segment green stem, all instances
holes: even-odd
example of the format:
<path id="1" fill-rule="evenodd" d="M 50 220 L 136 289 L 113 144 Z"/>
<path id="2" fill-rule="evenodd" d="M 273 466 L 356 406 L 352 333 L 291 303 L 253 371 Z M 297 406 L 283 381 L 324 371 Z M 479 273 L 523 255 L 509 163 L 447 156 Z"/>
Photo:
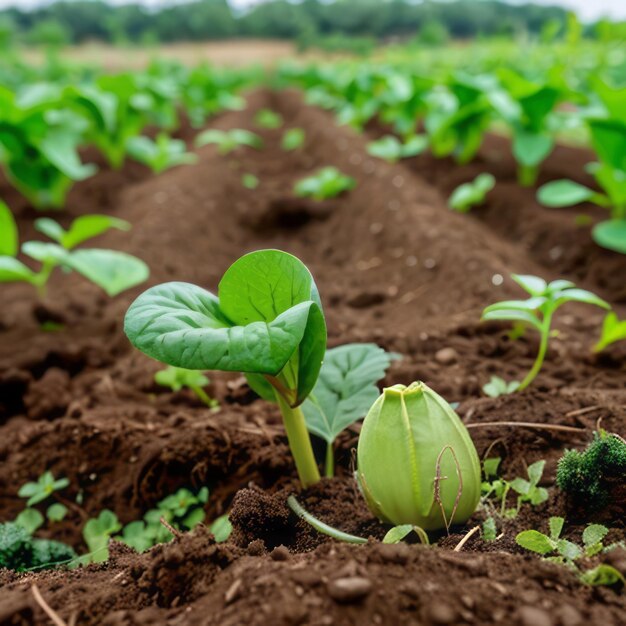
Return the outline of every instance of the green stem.
<path id="1" fill-rule="evenodd" d="M 325 476 L 329 478 L 334 477 L 334 451 L 332 442 L 327 442 L 326 454 L 325 463 Z"/>
<path id="2" fill-rule="evenodd" d="M 298 502 L 294 496 L 289 496 L 287 501 L 289 506 L 293 512 L 308 523 L 319 532 L 327 535 L 341 541 L 358 544 L 365 544 L 369 541 L 364 538 L 346 533 L 332 527 L 318 519 L 306 511 Z"/>
<path id="3" fill-rule="evenodd" d="M 200 387 L 194 385 L 189 387 L 203 403 L 210 408 L 215 408 L 217 405 L 217 401 L 210 398 L 206 392 Z"/>
<path id="4" fill-rule="evenodd" d="M 300 407 L 292 408 L 279 392 L 275 393 L 282 416 L 290 447 L 302 486 L 306 488 L 320 481 L 320 475 L 313 451 L 310 438 L 306 426 L 304 416 Z"/>
<path id="5" fill-rule="evenodd" d="M 518 181 L 521 186 L 525 187 L 529 187 L 535 184 L 538 174 L 538 168 L 535 166 L 528 166 L 520 164 L 518 168 Z"/>
<path id="6" fill-rule="evenodd" d="M 523 390 L 529 386 L 531 382 L 535 379 L 541 369 L 547 350 L 550 332 L 552 313 L 546 313 L 542 325 L 540 347 L 535 361 L 532 367 L 517 389 L 519 391 Z"/>

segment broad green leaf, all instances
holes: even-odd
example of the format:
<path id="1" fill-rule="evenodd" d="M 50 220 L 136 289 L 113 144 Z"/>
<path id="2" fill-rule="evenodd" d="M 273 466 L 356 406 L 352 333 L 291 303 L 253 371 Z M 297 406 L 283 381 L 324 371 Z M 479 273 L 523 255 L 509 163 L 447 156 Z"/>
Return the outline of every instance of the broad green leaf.
<path id="1" fill-rule="evenodd" d="M 553 297 L 560 303 L 571 301 L 581 302 L 598 306 L 605 309 L 609 309 L 611 308 L 609 304 L 591 292 L 582 289 L 574 288 L 570 288 L 562 291 L 558 291 L 553 294 Z"/>
<path id="2" fill-rule="evenodd" d="M 45 242 L 34 241 L 30 241 L 22 244 L 22 252 L 26 255 L 44 264 L 58 265 L 64 263 L 68 257 L 68 252 L 59 245 Z"/>
<path id="3" fill-rule="evenodd" d="M 626 171 L 626 123 L 618 120 L 610 119 L 597 119 L 588 121 L 593 146 L 600 160 L 617 170 Z"/>
<path id="4" fill-rule="evenodd" d="M 549 518 L 549 522 L 550 536 L 555 542 L 561 535 L 562 530 L 564 525 L 564 518 L 554 516 Z"/>
<path id="5" fill-rule="evenodd" d="M 618 584 L 626 585 L 626 579 L 622 573 L 612 566 L 605 564 L 600 564 L 594 568 L 585 572 L 581 576 L 581 581 L 585 584 L 595 586 L 610 586 Z"/>
<path id="6" fill-rule="evenodd" d="M 609 531 L 609 530 L 606 526 L 599 524 L 591 524 L 585 528 L 583 532 L 582 539 L 585 546 L 590 546 L 596 544 L 600 542 L 605 538 Z"/>
<path id="7" fill-rule="evenodd" d="M 399 358 L 399 356 L 385 351 L 374 344 L 347 344 L 327 351 L 317 382 L 311 394 L 302 407 L 309 431 L 322 438 L 328 443 L 332 443 L 339 433 L 359 419 L 363 418 L 379 395 L 379 390 L 375 383 L 383 377 L 392 360 Z"/>
<path id="8" fill-rule="evenodd" d="M 532 313 L 520 310 L 496 310 L 492 311 L 484 311 L 481 319 L 485 321 L 506 321 L 523 322 L 539 330 L 541 329 L 541 325 L 537 318 Z"/>
<path id="9" fill-rule="evenodd" d="M 210 526 L 210 531 L 214 536 L 216 542 L 220 543 L 228 540 L 232 532 L 232 525 L 227 515 L 222 515 L 214 520 L 214 521 Z"/>
<path id="10" fill-rule="evenodd" d="M 552 281 L 548 284 L 548 290 L 552 293 L 566 289 L 569 289 L 575 287 L 574 283 L 568 280 L 560 279 Z"/>
<path id="11" fill-rule="evenodd" d="M 486 307 L 485 311 L 490 311 L 509 310 L 533 312 L 537 310 L 547 302 L 546 298 L 542 296 L 535 296 L 524 300 L 504 301 L 492 304 Z"/>
<path id="12" fill-rule="evenodd" d="M 66 231 L 55 221 L 48 218 L 40 218 L 35 221 L 35 228 L 56 241 L 68 250 L 72 249 L 81 243 L 105 232 L 112 228 L 125 231 L 130 230 L 131 226 L 127 221 L 117 218 L 105 215 L 86 215 L 77 218 L 72 223 L 69 229 Z"/>
<path id="13" fill-rule="evenodd" d="M 572 181 L 564 179 L 551 182 L 544 185 L 538 190 L 537 199 L 543 206 L 554 208 L 572 206 L 590 200 L 596 194 L 593 190 Z"/>
<path id="14" fill-rule="evenodd" d="M 517 162 L 530 167 L 536 166 L 543 162 L 552 150 L 554 145 L 554 141 L 552 137 L 546 134 L 521 131 L 515 134 L 513 139 L 512 150 Z"/>
<path id="15" fill-rule="evenodd" d="M 15 520 L 15 523 L 25 529 L 31 535 L 44 524 L 44 517 L 37 509 L 27 508 L 18 514 Z"/>
<path id="16" fill-rule="evenodd" d="M 19 246 L 17 226 L 11 211 L 5 203 L 0 200 L 0 256 L 4 256 L 15 257 L 18 251 Z"/>
<path id="17" fill-rule="evenodd" d="M 169 364 L 190 369 L 236 371 L 278 375 L 300 345 L 308 323 L 310 313 L 314 306 L 319 312 L 319 307 L 312 301 L 302 303 L 285 311 L 270 323 L 254 322 L 245 326 L 233 326 L 220 309 L 217 297 L 207 291 L 188 283 L 167 283 L 147 290 L 133 303 L 126 314 L 125 331 L 131 343 L 151 357 Z"/>
<path id="18" fill-rule="evenodd" d="M 556 549 L 556 544 L 549 537 L 538 531 L 534 530 L 527 530 L 519 533 L 516 537 L 516 543 L 525 549 L 544 555 L 551 553 Z"/>
<path id="19" fill-rule="evenodd" d="M 141 260 L 128 254 L 118 251 L 95 249 L 81 249 L 68 254 L 65 264 L 103 289 L 108 295 L 112 297 L 145 281 L 149 276 L 149 267 Z"/>
<path id="20" fill-rule="evenodd" d="M 622 254 L 626 254 L 626 219 L 614 219 L 599 223 L 592 229 L 592 235 L 595 242 L 602 247 L 615 251 Z"/>
<path id="21" fill-rule="evenodd" d="M 539 277 L 528 275 L 524 275 L 512 274 L 510 277 L 532 296 L 539 296 L 543 295 L 547 287 L 546 281 Z"/>
<path id="22" fill-rule="evenodd" d="M 36 274 L 33 271 L 20 261 L 10 256 L 0 256 L 0 282 L 20 282 L 22 281 L 32 283 L 35 279 Z"/>
<path id="23" fill-rule="evenodd" d="M 387 544 L 395 544 L 399 543 L 407 536 L 413 531 L 413 525 L 409 524 L 402 525 L 396 526 L 389 530 L 383 538 L 382 543 Z"/>
<path id="24" fill-rule="evenodd" d="M 604 349 L 609 345 L 620 340 L 626 340 L 626 320 L 620 321 L 618 317 L 614 312 L 609 312 L 604 320 L 601 337 L 599 341 L 594 347 L 594 351 L 598 352 Z"/>
<path id="25" fill-rule="evenodd" d="M 81 162 L 78 155 L 76 142 L 74 137 L 62 129 L 60 129 L 51 133 L 39 146 L 41 151 L 47 159 L 65 175 L 72 180 L 77 181 L 83 180 L 94 174 L 97 169 L 94 165 L 86 165 Z"/>
<path id="26" fill-rule="evenodd" d="M 557 542 L 557 550 L 559 554 L 569 560 L 575 560 L 581 557 L 583 553 L 582 549 L 574 543 L 565 539 L 559 539 Z"/>

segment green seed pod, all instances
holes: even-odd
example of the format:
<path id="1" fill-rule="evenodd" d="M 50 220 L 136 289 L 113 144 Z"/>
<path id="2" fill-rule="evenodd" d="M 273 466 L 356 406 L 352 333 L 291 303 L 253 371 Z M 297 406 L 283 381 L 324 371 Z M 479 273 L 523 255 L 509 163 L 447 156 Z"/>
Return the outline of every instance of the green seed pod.
<path id="1" fill-rule="evenodd" d="M 369 508 L 380 519 L 395 525 L 410 524 L 428 530 L 447 529 L 453 524 L 465 522 L 475 510 L 479 500 L 481 487 L 481 473 L 478 455 L 467 430 L 455 412 L 444 399 L 423 383 L 414 381 L 410 386 L 398 385 L 385 389 L 373 405 L 364 420 L 358 444 L 358 479 Z"/>

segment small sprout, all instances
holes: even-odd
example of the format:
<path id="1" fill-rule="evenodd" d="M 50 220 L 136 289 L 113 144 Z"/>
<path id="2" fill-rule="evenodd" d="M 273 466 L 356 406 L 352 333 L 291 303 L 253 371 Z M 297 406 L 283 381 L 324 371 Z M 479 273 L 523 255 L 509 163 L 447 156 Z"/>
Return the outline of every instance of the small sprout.
<path id="1" fill-rule="evenodd" d="M 181 140 L 172 138 L 166 133 L 158 133 L 155 141 L 145 136 L 139 136 L 131 138 L 128 143 L 128 152 L 132 158 L 147 166 L 155 173 L 160 173 L 166 170 L 180 165 L 189 164 L 196 164 L 198 155 L 188 152 L 185 142 Z"/>
<path id="2" fill-rule="evenodd" d="M 223 131 L 215 129 L 210 129 L 201 133 L 196 137 L 195 146 L 199 148 L 210 144 L 214 144 L 218 146 L 218 153 L 222 155 L 227 154 L 242 146 L 248 146 L 259 150 L 263 145 L 262 139 L 257 135 L 250 131 L 242 129 L 234 129 L 227 131 Z"/>
<path id="3" fill-rule="evenodd" d="M 449 207 L 457 212 L 466 213 L 472 208 L 483 204 L 487 195 L 495 186 L 495 177 L 488 173 L 480 173 L 472 182 L 468 182 L 460 185 L 452 192 L 448 202 Z"/>
<path id="4" fill-rule="evenodd" d="M 484 309 L 482 317 L 483 321 L 499 320 L 526 324 L 540 333 L 540 347 L 534 363 L 531 369 L 519 385 L 518 391 L 526 389 L 539 373 L 546 355 L 551 331 L 552 319 L 557 310 L 564 304 L 571 301 L 581 302 L 609 309 L 609 304 L 591 292 L 577 288 L 572 282 L 565 280 L 555 280 L 548 284 L 541 278 L 534 276 L 513 274 L 512 278 L 531 296 L 526 300 L 503 301 L 489 306 Z"/>
<path id="5" fill-rule="evenodd" d="M 246 173 L 242 175 L 241 181 L 243 186 L 248 189 L 252 190 L 257 188 L 260 182 L 257 176 L 250 173 Z"/>
<path id="6" fill-rule="evenodd" d="M 67 487 L 70 483 L 69 479 L 65 478 L 55 479 L 51 472 L 47 471 L 38 478 L 37 482 L 30 482 L 23 485 L 18 492 L 18 496 L 22 498 L 28 498 L 27 503 L 28 507 L 41 502 L 50 497 L 55 491 L 59 491 Z"/>
<path id="7" fill-rule="evenodd" d="M 232 532 L 232 525 L 229 519 L 228 515 L 223 515 L 214 520 L 214 521 L 210 526 L 210 531 L 214 536 L 216 542 L 221 543 L 228 540 Z"/>
<path id="8" fill-rule="evenodd" d="M 395 526 L 388 531 L 382 541 L 385 544 L 396 544 L 401 542 L 412 532 L 416 533 L 421 543 L 428 546 L 430 543 L 429 539 L 425 531 L 418 526 L 414 526 L 410 524 L 402 524 L 404 525 Z"/>
<path id="9" fill-rule="evenodd" d="M 428 138 L 424 135 L 415 135 L 410 138 L 404 143 L 392 135 L 386 135 L 375 141 L 369 143 L 367 147 L 367 152 L 372 156 L 394 163 L 402 159 L 418 155 L 425 151 L 428 146 Z"/>
<path id="10" fill-rule="evenodd" d="M 209 397 L 203 388 L 209 384 L 209 379 L 199 371 L 195 370 L 190 370 L 173 366 L 168 366 L 163 370 L 156 372 L 154 378 L 156 383 L 162 386 L 169 387 L 172 391 L 177 392 L 184 388 L 189 388 L 204 404 L 210 408 L 215 408 L 219 406 L 218 401 Z"/>
<path id="11" fill-rule="evenodd" d="M 291 151 L 296 150 L 304 144 L 306 138 L 305 131 L 301 128 L 291 128 L 284 132 L 281 142 L 281 146 L 284 151 Z"/>
<path id="12" fill-rule="evenodd" d="M 548 493 L 546 489 L 538 486 L 543 474 L 545 466 L 545 460 L 541 460 L 531 464 L 528 468 L 528 481 L 519 477 L 510 482 L 510 488 L 518 494 L 518 505 L 517 510 L 519 511 L 521 504 L 527 502 L 534 506 L 536 506 L 544 502 L 548 499 Z"/>
<path id="13" fill-rule="evenodd" d="M 609 531 L 608 528 L 600 524 L 591 524 L 584 529 L 582 537 L 586 556 L 593 556 L 601 552 L 604 548 L 603 541 Z"/>
<path id="14" fill-rule="evenodd" d="M 399 355 L 387 352 L 374 344 L 347 344 L 327 351 L 316 385 L 302 407 L 308 431 L 325 440 L 327 446 L 326 461 L 326 477 L 334 476 L 334 464 L 333 443 L 337 436 L 345 429 L 358 420 L 363 418 L 380 394 L 376 383 L 383 377 L 392 360 L 398 359 Z"/>
<path id="15" fill-rule="evenodd" d="M 557 552 L 564 562 L 573 561 L 579 558 L 583 555 L 583 550 L 577 545 L 570 541 L 561 538 L 561 535 L 564 523 L 564 518 L 560 517 L 550 517 L 549 522 L 549 536 L 535 530 L 528 530 L 520 532 L 516 537 L 516 543 L 525 549 L 529 550 L 544 556 Z"/>
<path id="16" fill-rule="evenodd" d="M 580 578 L 583 583 L 592 586 L 603 586 L 626 585 L 626 579 L 623 574 L 614 567 L 607 564 L 601 564 L 581 574 Z"/>
<path id="17" fill-rule="evenodd" d="M 316 173 L 297 182 L 294 187 L 294 193 L 300 197 L 310 197 L 319 201 L 335 197 L 346 191 L 353 189 L 356 185 L 356 181 L 351 177 L 343 174 L 336 168 L 332 166 L 328 166 L 321 169 Z"/>
<path id="18" fill-rule="evenodd" d="M 68 512 L 68 508 L 61 503 L 54 503 L 48 507 L 46 514 L 47 519 L 51 522 L 59 522 L 64 519 Z"/>
<path id="19" fill-rule="evenodd" d="M 482 524 L 482 536 L 485 541 L 495 541 L 497 538 L 497 527 L 496 522 L 494 517 L 488 517 Z"/>
<path id="20" fill-rule="evenodd" d="M 89 553 L 87 561 L 96 563 L 105 562 L 108 558 L 108 543 L 111 537 L 122 528 L 116 515 L 111 511 L 106 509 L 101 511 L 97 518 L 93 518 L 87 521 L 83 529 L 83 537 L 89 549 Z"/>
<path id="21" fill-rule="evenodd" d="M 582 453 L 575 450 L 567 450 L 559 461 L 557 469 L 556 480 L 558 487 L 568 494 L 578 505 L 590 511 L 602 509 L 610 502 L 611 484 L 620 484 L 626 472 L 626 444 L 620 437 L 601 431 L 594 434 L 594 439 Z"/>
<path id="22" fill-rule="evenodd" d="M 23 528 L 32 536 L 45 522 L 44 516 L 36 509 L 30 508 L 25 508 L 16 518 L 14 523 Z"/>
<path id="23" fill-rule="evenodd" d="M 626 340 L 626 320 L 620 321 L 616 313 L 610 311 L 605 318 L 603 324 L 601 337 L 599 341 L 593 348 L 595 352 L 600 352 L 610 345 L 619 341 Z"/>
<path id="24" fill-rule="evenodd" d="M 385 389 L 365 417 L 358 443 L 358 481 L 370 510 L 381 520 L 396 525 L 408 524 L 428 530 L 448 529 L 453 524 L 463 523 L 474 513 L 480 497 L 481 486 L 480 465 L 476 450 L 468 433 L 458 416 L 446 401 L 423 383 L 415 382 L 408 387 L 397 385 Z"/>
<path id="25" fill-rule="evenodd" d="M 268 129 L 279 129 L 283 124 L 283 119 L 281 115 L 267 108 L 263 108 L 257 112 L 254 118 L 255 124 L 261 128 Z"/>
<path id="26" fill-rule="evenodd" d="M 40 271 L 36 272 L 13 256 L 0 256 L 0 282 L 27 282 L 36 287 L 40 294 L 44 293 L 48 281 L 54 269 L 58 267 L 66 271 L 73 270 L 82 275 L 101 288 L 110 296 L 114 296 L 146 280 L 149 275 L 149 269 L 144 262 L 131 255 L 117 251 L 100 249 L 73 249 L 78 245 L 113 228 L 126 231 L 131 227 L 128 222 L 104 215 L 90 215 L 77 218 L 66 232 L 54 219 L 42 218 L 35 221 L 35 228 L 52 239 L 57 243 L 46 243 L 38 241 L 25 242 L 22 246 L 23 254 L 41 263 Z M 15 250 L 17 246 L 17 239 L 10 241 L 5 232 L 2 248 L 6 250 Z M 14 221 L 7 207 L 0 202 L 0 215 L 4 215 L 4 220 Z M 18 233 L 16 229 L 10 229 L 13 234 Z"/>
<path id="27" fill-rule="evenodd" d="M 488 396 L 494 398 L 504 395 L 510 394 L 516 391 L 519 387 L 519 381 L 512 381 L 508 382 L 497 376 L 492 376 L 489 382 L 482 387 L 483 392 Z"/>

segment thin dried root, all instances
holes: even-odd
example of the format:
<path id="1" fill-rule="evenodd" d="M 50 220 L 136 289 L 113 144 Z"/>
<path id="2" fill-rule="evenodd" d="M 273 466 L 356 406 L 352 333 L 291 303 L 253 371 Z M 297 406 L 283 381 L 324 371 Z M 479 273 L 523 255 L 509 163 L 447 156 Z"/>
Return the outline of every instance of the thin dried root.
<path id="1" fill-rule="evenodd" d="M 69 626 L 48 604 L 44 599 L 41 594 L 36 584 L 32 584 L 31 591 L 37 603 L 55 625 L 56 626 Z"/>
<path id="2" fill-rule="evenodd" d="M 459 542 L 455 547 L 453 551 L 458 552 L 462 550 L 464 546 L 467 542 L 480 528 L 478 525 L 469 530 L 466 534 Z"/>

